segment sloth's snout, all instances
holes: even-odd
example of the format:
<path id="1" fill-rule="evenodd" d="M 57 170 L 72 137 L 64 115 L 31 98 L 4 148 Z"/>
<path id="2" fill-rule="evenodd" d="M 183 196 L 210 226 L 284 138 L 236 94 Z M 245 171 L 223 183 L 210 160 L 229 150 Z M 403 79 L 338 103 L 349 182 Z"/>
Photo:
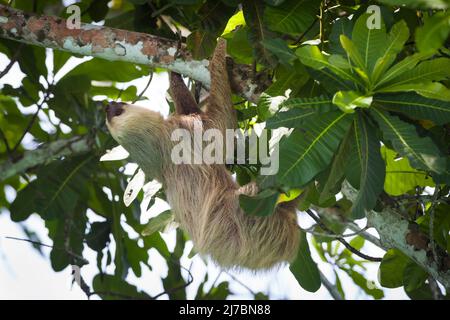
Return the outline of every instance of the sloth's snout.
<path id="1" fill-rule="evenodd" d="M 108 121 L 111 121 L 113 117 L 121 115 L 125 110 L 124 109 L 124 108 L 126 104 L 122 102 L 118 102 L 112 101 L 106 106 L 106 113 Z"/>

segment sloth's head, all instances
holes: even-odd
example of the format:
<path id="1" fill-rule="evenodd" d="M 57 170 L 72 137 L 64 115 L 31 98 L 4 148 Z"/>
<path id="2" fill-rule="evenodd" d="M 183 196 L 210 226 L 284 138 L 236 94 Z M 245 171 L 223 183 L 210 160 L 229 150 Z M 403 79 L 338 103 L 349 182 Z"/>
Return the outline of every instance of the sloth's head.
<path id="1" fill-rule="evenodd" d="M 167 123 L 161 115 L 157 112 L 138 106 L 121 102 L 110 102 L 106 108 L 106 124 L 113 138 L 129 152 L 133 160 L 137 162 L 146 173 L 158 176 L 162 171 L 162 163 L 167 154 L 168 139 L 170 142 L 169 129 Z"/>

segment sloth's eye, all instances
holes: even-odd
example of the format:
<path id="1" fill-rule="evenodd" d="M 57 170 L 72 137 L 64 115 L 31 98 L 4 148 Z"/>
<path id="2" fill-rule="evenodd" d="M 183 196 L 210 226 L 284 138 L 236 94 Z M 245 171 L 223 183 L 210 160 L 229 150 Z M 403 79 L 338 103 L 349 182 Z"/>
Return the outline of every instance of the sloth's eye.
<path id="1" fill-rule="evenodd" d="M 125 104 L 121 102 L 115 102 L 113 101 L 109 103 L 109 104 L 106 108 L 106 110 L 108 121 L 112 121 L 111 120 L 113 117 L 121 115 L 124 111 L 124 108 Z"/>

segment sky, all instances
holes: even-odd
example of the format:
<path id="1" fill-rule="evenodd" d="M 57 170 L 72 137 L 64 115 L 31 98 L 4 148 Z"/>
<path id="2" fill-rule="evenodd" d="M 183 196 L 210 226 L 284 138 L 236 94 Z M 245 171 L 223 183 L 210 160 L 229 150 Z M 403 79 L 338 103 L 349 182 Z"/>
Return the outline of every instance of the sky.
<path id="1" fill-rule="evenodd" d="M 86 299 L 86 295 L 76 285 L 72 285 L 71 267 L 59 272 L 53 272 L 49 259 L 50 248 L 42 248 L 42 255 L 28 243 L 10 239 L 5 237 L 27 238 L 19 225 L 11 221 L 8 210 L 3 210 L 0 214 L 0 299 Z M 195 297 L 198 285 L 208 273 L 207 289 L 215 282 L 230 281 L 231 299 L 248 299 L 252 297 L 251 292 L 263 292 L 269 295 L 271 299 L 331 299 L 330 293 L 322 286 L 316 293 L 307 292 L 300 287 L 286 265 L 270 272 L 252 273 L 243 271 L 230 273 L 224 272 L 210 262 L 206 264 L 198 255 L 191 259 L 187 257 L 193 244 L 188 242 L 181 263 L 186 268 L 190 267 L 194 280 L 187 290 L 187 296 L 190 300 Z M 163 291 L 161 278 L 167 276 L 167 267 L 165 261 L 154 248 L 149 251 L 149 262 L 152 267 L 151 271 L 144 267 L 142 276 L 138 278 L 131 272 L 126 280 L 153 296 Z M 169 110 L 166 100 L 168 81 L 167 73 L 155 74 L 149 87 L 143 95 L 149 99 L 136 103 L 167 115 Z M 364 299 L 369 298 L 344 272 L 339 272 L 347 299 Z M 89 284 L 97 272 L 95 252 L 85 246 L 83 255 L 90 263 L 82 268 L 81 275 Z M 23 223 L 30 229 L 37 233 L 43 243 L 51 245 L 42 219 L 38 215 L 34 214 Z M 0 88 L 7 83 L 15 87 L 19 86 L 24 75 L 16 63 L 7 75 L 0 79 Z M 167 209 L 167 204 L 162 200 L 158 200 L 151 212 L 142 213 L 141 222 L 145 223 L 151 217 Z M 318 264 L 321 271 L 334 283 L 334 273 L 331 266 L 320 261 L 314 249 L 312 249 L 313 258 Z M 71 58 L 55 77 L 56 81 L 78 64 L 88 59 Z M 367 264 L 366 278 L 380 286 L 377 279 L 378 263 Z M 403 299 L 407 298 L 402 289 L 385 289 L 385 299 Z M 361 251 L 373 256 L 383 256 L 382 250 L 367 242 Z M 145 88 L 148 78 L 144 77 L 131 82 L 117 85 L 124 88 L 131 84 L 136 85 L 139 93 Z M 171 250 L 175 244 L 175 229 L 162 235 Z M 306 214 L 299 213 L 299 223 L 304 228 L 311 226 L 313 222 Z M 41 111 L 40 124 L 44 130 L 52 130 L 48 118 Z M 4 55 L 0 53 L 0 70 L 3 70 L 10 60 Z M 29 134 L 23 143 L 32 150 L 36 146 Z M 15 198 L 15 192 L 10 186 L 6 191 L 10 202 Z M 48 50 L 46 63 L 49 70 L 52 70 L 51 50 Z M 88 215 L 90 222 L 102 220 L 92 212 Z M 132 173 L 136 166 L 128 165 L 126 173 Z M 24 112 L 33 113 L 36 107 L 28 107 Z M 358 221 L 361 227 L 365 227 L 365 219 Z M 106 271 L 111 273 L 115 270 L 111 267 Z M 188 274 L 184 272 L 183 276 L 187 280 Z M 132 236 L 133 231 L 126 228 Z M 167 295 L 160 298 L 167 299 Z"/>

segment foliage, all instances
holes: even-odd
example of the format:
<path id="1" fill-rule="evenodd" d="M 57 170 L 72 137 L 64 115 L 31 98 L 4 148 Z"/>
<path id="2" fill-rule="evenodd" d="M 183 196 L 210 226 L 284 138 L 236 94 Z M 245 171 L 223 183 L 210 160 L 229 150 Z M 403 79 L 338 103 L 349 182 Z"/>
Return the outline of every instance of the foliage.
<path id="1" fill-rule="evenodd" d="M 311 251 L 334 269 L 336 289 L 345 297 L 341 278 L 348 277 L 366 295 L 376 299 L 384 298 L 384 291 L 366 278 L 366 262 L 341 245 L 337 238 L 345 233 L 352 220 L 363 219 L 370 210 L 381 210 L 392 203 L 433 242 L 435 251 L 448 258 L 450 247 L 449 189 L 450 177 L 449 145 L 450 141 L 450 53 L 447 40 L 450 32 L 450 17 L 447 0 L 416 0 L 406 1 L 308 0 L 260 1 L 167 0 L 151 1 L 123 0 L 103 1 L 81 0 L 82 22 L 104 21 L 106 26 L 138 31 L 178 40 L 172 27 L 189 30 L 191 35 L 184 39 L 196 59 L 209 58 L 218 35 L 228 39 L 228 53 L 238 63 L 253 64 L 255 72 L 268 75 L 272 81 L 256 105 L 235 96 L 241 128 L 249 128 L 264 123 L 273 135 L 288 127 L 292 131 L 281 138 L 279 171 L 274 177 L 260 176 L 258 166 L 237 165 L 230 168 L 240 181 L 256 180 L 263 190 L 255 197 L 240 197 L 241 207 L 249 214 L 270 215 L 278 202 L 300 195 L 299 209 L 319 211 L 322 225 L 314 224 L 310 236 L 303 232 L 298 257 L 289 267 L 301 287 L 314 293 L 322 284 L 317 262 L 312 259 Z M 151 268 L 148 251 L 154 248 L 168 263 L 168 275 L 161 282 L 170 299 L 185 298 L 190 276 L 180 262 L 188 236 L 177 229 L 177 245 L 171 252 L 159 233 L 175 226 L 170 210 L 145 222 L 140 220 L 139 201 L 149 211 L 165 192 L 152 182 L 145 185 L 138 172 L 131 182 L 123 171 L 126 160 L 107 162 L 98 161 L 105 152 L 115 146 L 104 125 L 103 102 L 110 99 L 137 100 L 139 94 L 135 86 L 120 84 L 148 75 L 148 68 L 123 62 L 94 59 L 81 63 L 64 75 L 61 71 L 72 56 L 68 53 L 47 50 L 0 39 L 0 52 L 16 62 L 26 76 L 17 88 L 3 82 L 0 94 L 0 162 L 20 159 L 33 140 L 34 145 L 86 134 L 92 139 L 92 150 L 87 154 L 58 159 L 0 182 L 0 207 L 9 210 L 12 220 L 20 223 L 35 213 L 43 219 L 54 244 L 50 257 L 52 268 L 58 272 L 71 264 L 84 265 L 83 249 L 86 245 L 97 253 L 98 273 L 91 286 L 103 299 L 132 298 L 147 299 L 152 297 L 126 281 L 130 271 L 139 278 L 145 268 Z M 411 299 L 433 298 L 428 272 L 398 250 L 390 249 L 384 256 L 379 269 L 379 284 L 385 288 L 402 287 Z M 29 1 L 15 0 L 12 5 L 18 9 L 67 16 L 61 0 Z M 232 294 L 227 281 L 207 287 L 208 274 L 195 294 L 197 299 L 223 299 Z M 381 6 L 380 28 L 369 29 L 366 22 L 373 17 L 366 9 L 372 4 Z M 341 195 L 341 186 L 345 179 L 359 192 L 353 203 Z M 365 241 L 361 235 L 349 241 L 353 249 L 365 251 Z M 6 185 L 18 192 L 13 202 L 8 202 L 5 191 Z M 122 201 L 127 185 L 133 187 L 132 195 Z M 255 299 L 269 298 L 262 293 L 252 293 Z M 106 267 L 115 266 L 113 274 L 106 273 Z"/>

